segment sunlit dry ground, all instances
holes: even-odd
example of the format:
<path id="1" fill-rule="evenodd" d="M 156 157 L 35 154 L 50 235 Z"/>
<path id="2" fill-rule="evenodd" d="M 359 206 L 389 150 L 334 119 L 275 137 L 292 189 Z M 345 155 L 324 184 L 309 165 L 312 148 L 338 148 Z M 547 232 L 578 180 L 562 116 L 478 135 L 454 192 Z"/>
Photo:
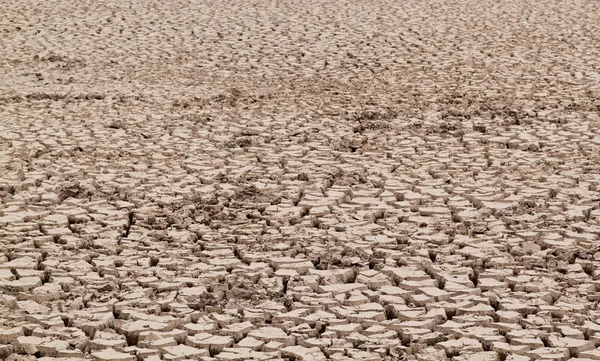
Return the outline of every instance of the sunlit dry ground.
<path id="1" fill-rule="evenodd" d="M 98 361 L 267 360 L 454 360 L 459 361 L 600 360 L 600 268 L 600 67 L 600 3 L 592 0 L 504 1 L 381 1 L 128 1 L 0 0 L 0 357 L 13 361 L 93 358 Z"/>

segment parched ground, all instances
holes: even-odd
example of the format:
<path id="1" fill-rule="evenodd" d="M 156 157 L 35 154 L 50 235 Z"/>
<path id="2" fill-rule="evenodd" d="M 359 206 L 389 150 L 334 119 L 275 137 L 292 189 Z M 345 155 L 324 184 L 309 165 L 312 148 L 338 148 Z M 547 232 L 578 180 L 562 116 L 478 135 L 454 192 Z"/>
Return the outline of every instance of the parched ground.
<path id="1" fill-rule="evenodd" d="M 600 2 L 592 0 L 497 1 L 439 0 L 308 1 L 0 0 L 0 357 L 10 361 L 80 359 L 103 361 L 262 360 L 382 360 L 457 361 L 600 360 L 600 151 Z"/>

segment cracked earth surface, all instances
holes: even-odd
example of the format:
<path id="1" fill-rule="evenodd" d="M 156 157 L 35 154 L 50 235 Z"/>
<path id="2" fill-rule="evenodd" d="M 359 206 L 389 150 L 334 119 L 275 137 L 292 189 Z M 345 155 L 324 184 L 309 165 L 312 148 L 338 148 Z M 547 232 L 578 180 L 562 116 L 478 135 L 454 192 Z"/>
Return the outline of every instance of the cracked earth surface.
<path id="1" fill-rule="evenodd" d="M 305 360 L 454 360 L 459 361 L 600 360 L 600 208 L 600 2 L 583 0 L 513 1 L 385 1 L 275 1 L 1 0 L 0 15 L 0 359 L 60 361 Z"/>

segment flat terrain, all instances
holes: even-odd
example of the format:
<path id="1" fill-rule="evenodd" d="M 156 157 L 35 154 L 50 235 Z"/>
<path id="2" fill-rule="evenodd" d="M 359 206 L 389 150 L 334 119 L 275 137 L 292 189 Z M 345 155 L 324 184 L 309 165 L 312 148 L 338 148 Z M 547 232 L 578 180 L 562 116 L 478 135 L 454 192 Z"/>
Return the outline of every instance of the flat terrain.
<path id="1" fill-rule="evenodd" d="M 600 62 L 600 2 L 591 0 L 500 1 L 494 0 L 233 1 L 133 0 L 0 0 L 0 357 L 13 361 L 68 361 L 298 360 L 382 360 L 457 361 L 600 360 Z"/>

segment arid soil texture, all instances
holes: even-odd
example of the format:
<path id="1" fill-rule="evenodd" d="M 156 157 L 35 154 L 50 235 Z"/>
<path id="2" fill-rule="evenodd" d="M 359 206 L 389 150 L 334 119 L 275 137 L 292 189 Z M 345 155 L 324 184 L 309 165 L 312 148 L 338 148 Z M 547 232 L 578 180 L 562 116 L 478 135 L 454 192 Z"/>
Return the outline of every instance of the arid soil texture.
<path id="1" fill-rule="evenodd" d="M 49 0 L 0 0 L 0 357 L 12 361 L 43 361 L 323 360 L 516 361 L 539 360 L 600 360 L 600 150 L 600 2 L 591 0 L 498 1 L 494 0 L 319 1 Z"/>

